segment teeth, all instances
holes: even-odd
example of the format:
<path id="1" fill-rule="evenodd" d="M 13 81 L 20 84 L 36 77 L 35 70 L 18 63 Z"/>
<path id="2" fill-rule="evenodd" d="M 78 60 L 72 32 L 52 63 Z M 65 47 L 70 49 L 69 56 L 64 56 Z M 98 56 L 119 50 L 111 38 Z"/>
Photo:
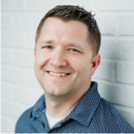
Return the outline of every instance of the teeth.
<path id="1" fill-rule="evenodd" d="M 62 73 L 58 73 L 50 72 L 48 73 L 54 76 L 66 76 L 68 74 Z"/>

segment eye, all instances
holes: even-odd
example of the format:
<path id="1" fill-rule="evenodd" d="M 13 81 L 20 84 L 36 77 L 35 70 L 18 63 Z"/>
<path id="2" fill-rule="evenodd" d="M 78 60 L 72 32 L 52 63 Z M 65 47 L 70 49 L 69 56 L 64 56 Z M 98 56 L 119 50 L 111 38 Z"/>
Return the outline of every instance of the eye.
<path id="1" fill-rule="evenodd" d="M 53 47 L 51 46 L 44 46 L 43 48 L 47 49 L 51 49 Z"/>
<path id="2" fill-rule="evenodd" d="M 81 52 L 79 50 L 75 49 L 70 49 L 70 51 L 77 52 Z"/>

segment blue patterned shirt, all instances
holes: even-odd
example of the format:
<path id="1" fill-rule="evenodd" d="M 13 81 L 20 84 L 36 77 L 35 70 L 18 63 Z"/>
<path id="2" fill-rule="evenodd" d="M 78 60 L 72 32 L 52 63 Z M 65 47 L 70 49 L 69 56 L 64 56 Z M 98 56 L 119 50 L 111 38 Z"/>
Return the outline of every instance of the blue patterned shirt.
<path id="1" fill-rule="evenodd" d="M 45 96 L 43 94 L 41 97 L 36 103 L 33 107 L 24 112 L 18 120 L 16 126 L 15 132 L 18 133 L 118 133 L 134 133 L 134 129 L 126 122 L 112 105 L 108 102 L 102 98 L 100 96 L 97 89 L 98 86 L 96 82 L 92 82 L 90 90 L 88 90 L 86 94 L 83 95 L 83 96 L 68 116 L 59 122 L 50 129 L 48 123 L 45 112 L 46 112 Z"/>

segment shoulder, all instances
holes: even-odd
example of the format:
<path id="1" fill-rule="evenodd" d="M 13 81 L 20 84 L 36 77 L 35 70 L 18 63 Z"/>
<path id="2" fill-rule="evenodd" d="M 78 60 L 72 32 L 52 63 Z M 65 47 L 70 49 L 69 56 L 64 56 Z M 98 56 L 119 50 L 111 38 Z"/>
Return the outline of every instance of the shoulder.
<path id="1" fill-rule="evenodd" d="M 41 122 L 37 119 L 37 115 L 39 117 L 43 112 L 44 109 L 45 111 L 45 100 L 44 93 L 37 101 L 34 106 L 25 111 L 19 118 L 16 124 L 15 131 L 17 133 L 34 133 L 38 130 L 35 128 L 39 128 L 37 127 L 40 123 Z"/>
<path id="2" fill-rule="evenodd" d="M 29 128 L 31 123 L 30 117 L 31 119 L 31 114 L 33 107 L 32 107 L 30 108 L 23 113 L 19 118 L 16 124 L 15 131 L 17 133 L 21 133 L 25 132 L 25 130 Z"/>
<path id="3" fill-rule="evenodd" d="M 134 130 L 130 125 L 129 123 L 125 121 L 125 120 L 114 107 L 114 106 L 107 101 L 105 99 L 101 98 L 99 106 L 97 110 L 98 110 L 99 114 L 101 114 L 101 117 L 103 117 L 102 119 L 104 124 L 106 124 L 107 128 L 112 129 L 118 132 L 126 133 L 131 132 L 131 133 L 134 132 Z"/>

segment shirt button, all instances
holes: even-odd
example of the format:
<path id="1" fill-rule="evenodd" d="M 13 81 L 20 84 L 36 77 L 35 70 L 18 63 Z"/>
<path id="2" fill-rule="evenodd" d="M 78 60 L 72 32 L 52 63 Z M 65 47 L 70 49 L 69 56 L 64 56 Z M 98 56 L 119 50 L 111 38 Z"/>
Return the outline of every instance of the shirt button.
<path id="1" fill-rule="evenodd" d="M 45 128 L 45 124 L 43 122 L 42 124 L 43 128 Z"/>

